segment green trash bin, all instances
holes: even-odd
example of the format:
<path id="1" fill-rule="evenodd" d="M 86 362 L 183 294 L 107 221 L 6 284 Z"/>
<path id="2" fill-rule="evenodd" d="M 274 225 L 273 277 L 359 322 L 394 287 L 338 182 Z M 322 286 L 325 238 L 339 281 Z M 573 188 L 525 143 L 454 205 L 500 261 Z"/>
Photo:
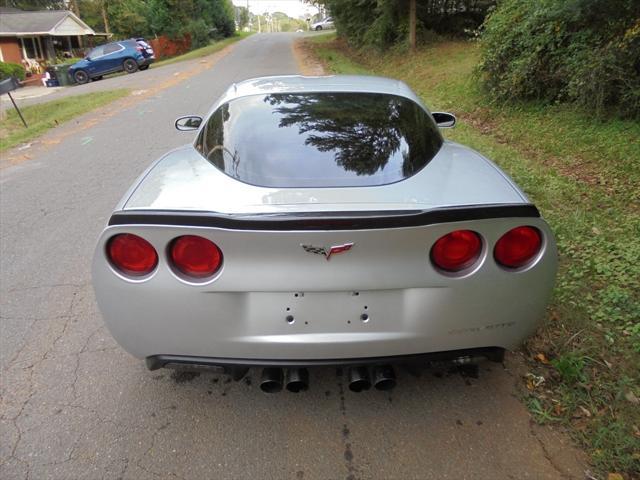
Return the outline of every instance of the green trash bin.
<path id="1" fill-rule="evenodd" d="M 61 64 L 57 65 L 53 65 L 52 68 L 54 72 L 60 86 L 68 86 L 74 83 L 73 79 L 69 78 L 68 72 L 72 65 L 70 64 Z"/>

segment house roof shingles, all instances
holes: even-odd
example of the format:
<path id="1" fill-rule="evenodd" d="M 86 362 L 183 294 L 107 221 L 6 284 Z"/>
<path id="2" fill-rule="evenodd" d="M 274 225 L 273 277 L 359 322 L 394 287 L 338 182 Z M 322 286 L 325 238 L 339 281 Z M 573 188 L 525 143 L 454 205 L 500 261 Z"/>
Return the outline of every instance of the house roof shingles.
<path id="1" fill-rule="evenodd" d="M 0 12 L 0 36 L 4 36 L 14 34 L 46 34 L 51 32 L 61 22 L 70 15 L 74 20 L 78 19 L 71 12 L 64 10 L 30 11 L 16 11 L 18 12 L 4 10 Z M 90 30 L 90 28 L 80 20 L 80 24 Z"/>

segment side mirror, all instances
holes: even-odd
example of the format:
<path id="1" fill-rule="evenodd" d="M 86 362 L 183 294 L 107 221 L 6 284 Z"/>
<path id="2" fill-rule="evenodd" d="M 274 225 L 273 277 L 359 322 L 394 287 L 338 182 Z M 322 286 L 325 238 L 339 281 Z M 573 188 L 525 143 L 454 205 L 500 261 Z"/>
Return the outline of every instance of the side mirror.
<path id="1" fill-rule="evenodd" d="M 441 128 L 452 128 L 456 123 L 456 118 L 453 114 L 445 112 L 432 112 L 432 116 L 435 121 L 437 126 Z"/>
<path id="2" fill-rule="evenodd" d="M 190 131 L 197 130 L 200 126 L 202 122 L 202 117 L 194 115 L 190 115 L 184 116 L 178 118 L 175 122 L 175 128 L 180 131 Z"/>

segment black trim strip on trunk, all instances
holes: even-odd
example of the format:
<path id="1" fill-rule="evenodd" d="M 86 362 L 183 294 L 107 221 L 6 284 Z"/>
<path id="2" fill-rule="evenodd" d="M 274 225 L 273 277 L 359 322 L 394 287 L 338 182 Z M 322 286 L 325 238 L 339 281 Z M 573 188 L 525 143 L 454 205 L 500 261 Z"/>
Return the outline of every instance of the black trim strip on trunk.
<path id="1" fill-rule="evenodd" d="M 220 228 L 234 230 L 312 231 L 317 230 L 354 230 L 396 228 L 421 226 L 442 223 L 497 218 L 518 217 L 541 217 L 538 210 L 533 204 L 518 204 L 514 205 L 485 205 L 453 207 L 425 210 L 346 212 L 303 212 L 268 214 L 221 214 L 213 212 L 185 211 L 131 210 L 114 212 L 109 221 L 109 225 L 167 225 Z"/>
<path id="2" fill-rule="evenodd" d="M 406 210 L 355 212 L 305 212 L 266 214 L 240 214 L 234 215 L 209 212 L 168 211 L 152 210 L 130 210 L 115 212 L 109 221 L 109 225 L 169 225 L 222 228 L 230 230 L 368 230 L 386 228 L 415 227 L 443 223 L 492 218 L 521 217 L 539 217 L 540 213 L 534 205 L 528 204 L 519 205 L 486 205 L 444 208 L 431 210 Z"/>
<path id="3" fill-rule="evenodd" d="M 155 355 L 144 358 L 148 370 L 155 370 L 166 366 L 175 367 L 179 366 L 201 368 L 211 367 L 232 368 L 263 367 L 297 367 L 352 366 L 425 362 L 432 362 L 449 361 L 466 357 L 484 357 L 492 361 L 502 362 L 504 354 L 504 349 L 499 347 L 483 347 L 467 349 L 425 353 L 390 356 L 361 358 L 288 360 L 260 359 L 223 358 L 177 355 Z"/>

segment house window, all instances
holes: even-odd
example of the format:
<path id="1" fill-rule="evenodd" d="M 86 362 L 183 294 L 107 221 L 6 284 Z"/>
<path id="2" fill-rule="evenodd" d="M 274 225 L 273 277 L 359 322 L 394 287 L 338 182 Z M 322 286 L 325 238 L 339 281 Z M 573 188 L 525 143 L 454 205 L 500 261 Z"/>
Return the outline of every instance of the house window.
<path id="1" fill-rule="evenodd" d="M 36 56 L 34 43 L 32 38 L 23 38 L 22 40 L 25 56 L 27 58 L 35 58 Z"/>
<path id="2" fill-rule="evenodd" d="M 23 51 L 26 58 L 36 59 L 37 58 L 44 58 L 44 56 L 41 49 L 37 37 L 26 37 L 21 39 L 24 50 Z"/>

